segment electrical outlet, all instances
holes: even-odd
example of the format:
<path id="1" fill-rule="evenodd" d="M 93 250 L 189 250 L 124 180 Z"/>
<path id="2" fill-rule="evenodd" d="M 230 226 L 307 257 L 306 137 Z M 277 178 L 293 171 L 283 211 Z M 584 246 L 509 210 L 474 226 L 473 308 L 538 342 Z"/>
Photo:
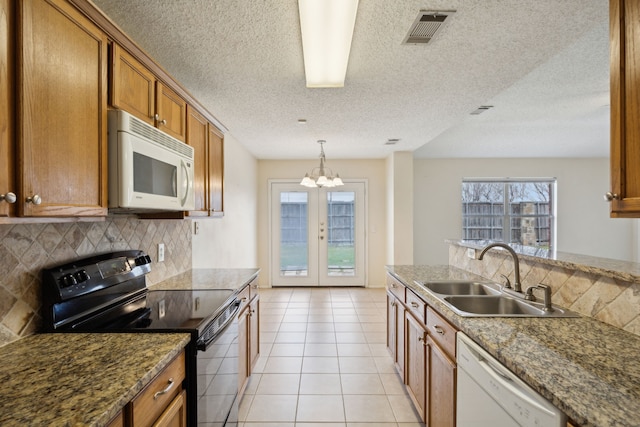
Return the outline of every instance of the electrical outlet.
<path id="1" fill-rule="evenodd" d="M 200 228 L 199 222 L 195 221 L 194 222 L 194 233 L 196 236 L 199 232 L 199 228 Z"/>
<path id="2" fill-rule="evenodd" d="M 471 259 L 476 259 L 476 253 L 475 249 L 471 248 L 467 248 L 467 257 Z"/>
<path id="3" fill-rule="evenodd" d="M 158 262 L 164 262 L 165 258 L 165 248 L 164 243 L 159 243 L 158 246 Z"/>
<path id="4" fill-rule="evenodd" d="M 160 319 L 164 317 L 166 313 L 165 308 L 165 300 L 163 299 L 164 300 L 160 300 L 158 304 L 158 318 Z"/>

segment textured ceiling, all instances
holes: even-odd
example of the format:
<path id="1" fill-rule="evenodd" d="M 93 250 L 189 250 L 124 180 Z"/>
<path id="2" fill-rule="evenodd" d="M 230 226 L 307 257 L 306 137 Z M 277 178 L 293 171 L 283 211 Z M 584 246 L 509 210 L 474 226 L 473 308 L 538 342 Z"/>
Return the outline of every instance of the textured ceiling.
<path id="1" fill-rule="evenodd" d="M 415 151 L 417 157 L 488 157 L 608 156 L 608 0 L 360 0 L 344 89 L 306 89 L 298 17 L 297 0 L 93 0 L 120 27 L 207 107 L 252 154 L 261 159 L 317 158 L 317 139 L 325 139 L 327 158 L 384 158 L 393 151 Z M 457 10 L 450 22 L 429 45 L 411 46 L 400 44 L 420 10 Z M 480 105 L 494 105 L 493 109 L 478 116 L 468 115 Z M 401 139 L 395 146 L 383 145 L 389 137 Z M 298 125 L 298 119 L 307 119 L 307 125 Z"/>

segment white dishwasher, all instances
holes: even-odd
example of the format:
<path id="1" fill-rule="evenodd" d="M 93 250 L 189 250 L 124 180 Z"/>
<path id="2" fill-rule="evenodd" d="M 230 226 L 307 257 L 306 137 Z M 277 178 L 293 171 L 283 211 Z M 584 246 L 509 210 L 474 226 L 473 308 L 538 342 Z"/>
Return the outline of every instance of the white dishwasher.
<path id="1" fill-rule="evenodd" d="M 457 332 L 457 365 L 458 369 L 457 384 L 457 427 L 566 427 L 567 418 L 563 413 L 521 380 L 463 333 Z"/>

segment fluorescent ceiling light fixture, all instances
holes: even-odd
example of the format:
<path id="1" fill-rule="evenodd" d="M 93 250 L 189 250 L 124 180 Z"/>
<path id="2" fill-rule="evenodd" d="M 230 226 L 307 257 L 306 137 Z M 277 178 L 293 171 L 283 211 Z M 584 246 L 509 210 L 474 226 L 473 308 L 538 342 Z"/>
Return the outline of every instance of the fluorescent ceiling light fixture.
<path id="1" fill-rule="evenodd" d="M 343 87 L 346 73 L 357 10 L 359 0 L 298 0 L 306 80 L 306 86 L 312 88 Z"/>

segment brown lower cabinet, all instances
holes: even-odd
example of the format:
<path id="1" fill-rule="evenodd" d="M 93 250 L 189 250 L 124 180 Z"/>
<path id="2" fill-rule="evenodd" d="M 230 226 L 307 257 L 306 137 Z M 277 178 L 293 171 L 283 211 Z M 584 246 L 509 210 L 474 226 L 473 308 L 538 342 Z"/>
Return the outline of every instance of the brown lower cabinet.
<path id="1" fill-rule="evenodd" d="M 396 369 L 406 385 L 407 391 L 421 420 L 429 427 L 455 427 L 457 366 L 455 360 L 455 335 L 457 330 L 433 309 L 409 289 L 397 292 L 401 284 L 389 274 L 387 278 L 387 312 L 388 316 L 387 335 L 387 345 L 395 363 Z M 402 318 L 398 321 L 398 314 L 402 314 Z M 423 309 L 426 305 L 426 318 Z"/>
<path id="2" fill-rule="evenodd" d="M 239 345 L 238 366 L 238 384 L 239 396 L 242 397 L 255 364 L 259 355 L 259 295 L 257 291 L 257 277 L 237 296 L 241 302 L 238 317 L 238 341 Z"/>
<path id="3" fill-rule="evenodd" d="M 126 406 L 124 410 L 126 427 L 156 427 L 165 426 L 186 427 L 186 393 L 183 389 L 182 384 L 185 378 L 185 352 L 183 351 L 171 362 L 139 393 Z"/>

